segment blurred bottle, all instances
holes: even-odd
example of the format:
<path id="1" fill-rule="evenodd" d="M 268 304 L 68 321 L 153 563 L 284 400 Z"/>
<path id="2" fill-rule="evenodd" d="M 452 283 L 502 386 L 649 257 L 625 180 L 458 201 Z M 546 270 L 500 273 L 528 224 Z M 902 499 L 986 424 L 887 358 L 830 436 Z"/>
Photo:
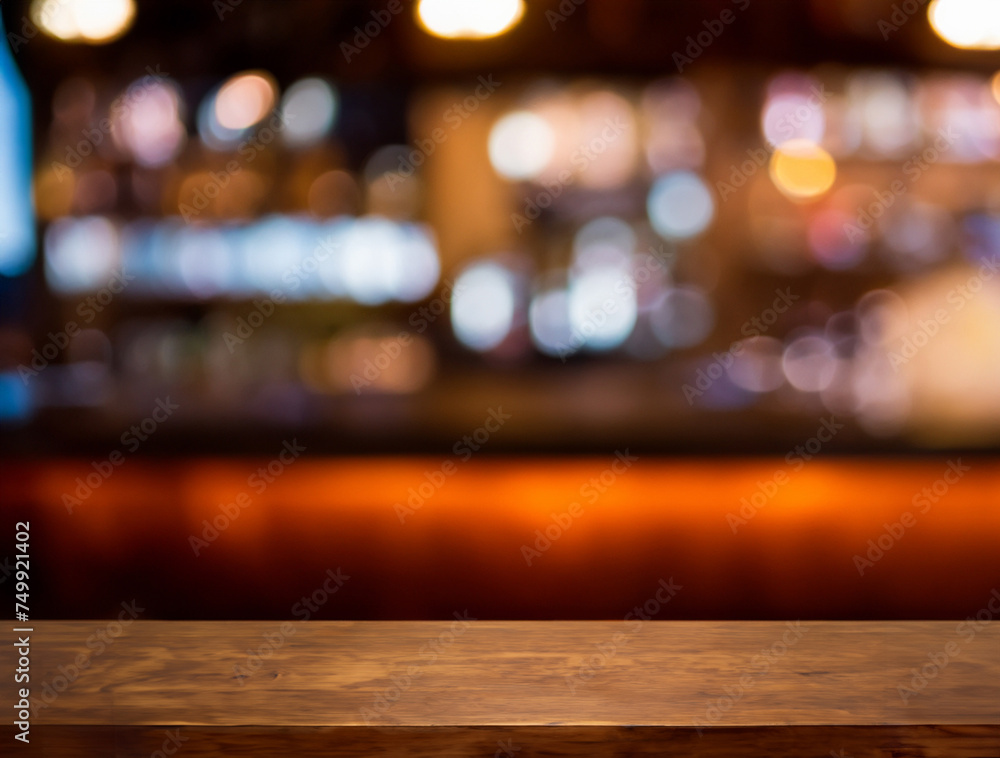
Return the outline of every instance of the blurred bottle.
<path id="1" fill-rule="evenodd" d="M 32 184 L 32 164 L 31 103 L 29 91 L 20 73 L 7 41 L 7 34 L 0 16 L 0 275 L 8 277 L 17 276 L 26 272 L 34 259 L 36 241 L 34 207 Z"/>

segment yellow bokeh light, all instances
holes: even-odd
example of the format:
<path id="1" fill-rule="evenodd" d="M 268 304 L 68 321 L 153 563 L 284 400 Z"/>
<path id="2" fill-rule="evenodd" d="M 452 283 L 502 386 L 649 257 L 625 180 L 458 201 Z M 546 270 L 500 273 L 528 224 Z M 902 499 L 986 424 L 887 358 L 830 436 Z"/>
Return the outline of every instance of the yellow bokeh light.
<path id="1" fill-rule="evenodd" d="M 270 76 L 262 72 L 247 72 L 233 77 L 222 86 L 215 99 L 215 112 L 218 123 L 226 129 L 239 130 L 247 128 L 261 121 L 274 106 L 276 98 L 276 85 Z"/>
<path id="2" fill-rule="evenodd" d="M 417 9 L 417 17 L 424 29 L 434 36 L 452 39 L 483 39 L 500 35 L 507 31 L 519 22 L 524 12 L 524 0 L 420 0 Z"/>
<path id="3" fill-rule="evenodd" d="M 53 161 L 54 168 L 40 169 L 36 175 L 34 186 L 36 209 L 40 218 L 49 221 L 71 214 L 76 182 L 76 174 L 72 169 L 61 168 Z"/>
<path id="4" fill-rule="evenodd" d="M 49 36 L 65 41 L 76 41 L 98 44 L 109 42 L 121 37 L 131 26 L 137 9 L 134 0 L 33 0 L 30 9 L 30 16 L 35 25 Z"/>
<path id="5" fill-rule="evenodd" d="M 828 152 L 811 141 L 798 139 L 784 143 L 773 152 L 770 164 L 770 177 L 780 191 L 791 198 L 811 198 L 823 194 L 832 186 L 836 176 L 836 163 Z"/>
<path id="6" fill-rule="evenodd" d="M 991 78 L 991 92 L 995 100 L 1000 104 L 1000 72 L 998 72 Z"/>
<path id="7" fill-rule="evenodd" d="M 985 50 L 1000 49 L 1000 4 L 994 0 L 932 0 L 928 8 L 928 18 L 933 29 L 938 36 L 952 46 L 963 49 L 981 49 Z"/>

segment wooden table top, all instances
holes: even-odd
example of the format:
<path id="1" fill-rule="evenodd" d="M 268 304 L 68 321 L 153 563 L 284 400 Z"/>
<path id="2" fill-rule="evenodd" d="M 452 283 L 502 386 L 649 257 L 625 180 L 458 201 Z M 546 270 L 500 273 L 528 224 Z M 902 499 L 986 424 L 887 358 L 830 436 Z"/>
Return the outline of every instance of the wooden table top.
<path id="1" fill-rule="evenodd" d="M 985 623 L 976 628 L 966 622 L 839 622 L 491 621 L 347 622 L 285 621 L 163 622 L 138 620 L 120 629 L 107 621 L 38 621 L 31 623 L 31 695 L 35 710 L 32 725 L 361 726 L 597 726 L 604 725 L 738 727 L 773 725 L 1000 725 L 1000 624 Z M 17 702 L 13 677 L 4 675 L 0 687 L 3 703 Z M 0 647 L 0 669 L 10 673 L 16 664 L 12 645 Z"/>

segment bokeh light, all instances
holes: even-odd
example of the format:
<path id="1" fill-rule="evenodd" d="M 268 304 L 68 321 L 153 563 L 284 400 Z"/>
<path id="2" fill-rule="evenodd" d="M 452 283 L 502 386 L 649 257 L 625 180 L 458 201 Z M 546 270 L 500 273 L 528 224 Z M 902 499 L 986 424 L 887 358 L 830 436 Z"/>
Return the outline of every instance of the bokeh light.
<path id="1" fill-rule="evenodd" d="M 490 133 L 488 147 L 490 161 L 497 172 L 507 178 L 515 180 L 531 179 L 537 177 L 546 167 L 552 159 L 556 143 L 556 135 L 546 120 L 538 115 L 528 111 L 517 111 L 502 117 L 493 127 Z"/>
<path id="2" fill-rule="evenodd" d="M 375 394 L 408 394 L 417 392 L 424 388 L 432 377 L 436 367 L 436 358 L 433 345 L 426 337 L 416 334 L 408 334 L 401 338 L 399 328 L 392 325 L 375 323 L 346 329 L 330 339 L 315 356 L 321 364 L 313 369 L 313 381 L 319 385 L 316 389 L 327 389 L 352 395 Z"/>
<path id="3" fill-rule="evenodd" d="M 565 288 L 555 287 L 539 291 L 532 299 L 529 311 L 529 324 L 533 344 L 544 354 L 552 356 L 565 356 L 574 352 L 579 348 L 571 346 L 572 330 L 569 315 L 569 295 Z"/>
<path id="4" fill-rule="evenodd" d="M 920 119 L 911 79 L 899 73 L 886 71 L 862 71 L 852 75 L 847 82 L 849 128 L 856 130 L 861 143 L 877 157 L 902 157 L 916 148 L 920 134 Z"/>
<path id="5" fill-rule="evenodd" d="M 833 270 L 841 270 L 853 268 L 860 263 L 864 256 L 867 246 L 867 236 L 849 233 L 852 224 L 856 223 L 856 217 L 838 208 L 827 208 L 817 213 L 810 219 L 807 234 L 809 246 L 815 259 L 826 268 Z"/>
<path id="6" fill-rule="evenodd" d="M 793 139 L 805 139 L 815 143 L 820 143 L 825 133 L 825 118 L 822 106 L 812 96 L 796 93 L 783 93 L 769 98 L 765 106 L 761 119 L 764 136 L 770 144 L 778 146 Z"/>
<path id="7" fill-rule="evenodd" d="M 451 303 L 451 322 L 456 338 L 466 347 L 479 352 L 486 352 L 500 345 L 509 334 L 514 322 L 517 300 L 517 292 L 515 278 L 507 268 L 492 260 L 474 264 L 465 270 L 457 277 Z"/>
<path id="8" fill-rule="evenodd" d="M 583 346 L 596 351 L 610 350 L 619 346 L 627 339 L 635 325 L 637 314 L 637 303 L 634 289 L 618 286 L 626 272 L 619 266 L 599 265 L 573 275 L 570 281 L 569 294 L 569 321 L 572 334 L 569 346 L 576 348 Z"/>
<path id="9" fill-rule="evenodd" d="M 492 37 L 502 34 L 510 29 L 520 21 L 525 9 L 524 0 L 419 0 L 416 10 L 419 22 L 426 31 L 435 36 L 452 39 L 480 39 Z"/>
<path id="10" fill-rule="evenodd" d="M 282 118 L 286 123 L 282 138 L 290 145 L 300 147 L 316 143 L 328 134 L 336 119 L 338 103 L 337 94 L 328 82 L 320 78 L 307 78 L 294 83 L 284 94 L 281 105 Z"/>
<path id="11" fill-rule="evenodd" d="M 608 216 L 591 220 L 578 230 L 573 241 L 573 251 L 574 263 L 582 270 L 599 266 L 614 266 L 624 269 L 627 265 L 636 243 L 636 236 L 629 224 L 620 218 Z"/>
<path id="12" fill-rule="evenodd" d="M 222 85 L 215 97 L 214 102 L 215 117 L 220 126 L 229 130 L 244 130 L 261 121 L 274 106 L 277 90 L 276 84 L 271 76 L 263 72 L 247 72 L 235 75 Z"/>
<path id="13" fill-rule="evenodd" d="M 782 193 L 790 197 L 800 199 L 811 198 L 821 195 L 832 186 L 836 176 L 836 165 L 829 153 L 819 146 L 806 140 L 791 140 L 778 147 L 772 155 L 770 165 L 770 174 L 774 183 Z"/>
<path id="14" fill-rule="evenodd" d="M 78 292 L 98 289 L 108 284 L 119 258 L 119 236 L 116 226 L 107 218 L 96 216 L 80 218 L 67 218 L 59 220 L 50 225 L 45 234 L 45 268 L 47 281 L 53 289 L 62 292 Z"/>
<path id="15" fill-rule="evenodd" d="M 654 182 L 647 199 L 647 211 L 651 224 L 658 234 L 667 239 L 685 239 L 698 235 L 707 229 L 714 215 L 714 201 L 710 191 L 702 179 L 697 174 L 687 171 L 678 171 L 660 177 Z"/>
<path id="16" fill-rule="evenodd" d="M 29 13 L 34 24 L 50 36 L 63 41 L 80 41 L 92 44 L 100 44 L 110 42 L 124 35 L 132 25 L 136 12 L 135 0 L 33 0 Z"/>
<path id="17" fill-rule="evenodd" d="M 597 90 L 582 97 L 579 104 L 579 133 L 573 143 L 577 145 L 574 149 L 580 183 L 585 187 L 610 188 L 624 185 L 634 173 L 638 152 L 635 112 L 629 100 L 617 93 L 609 90 Z"/>
<path id="18" fill-rule="evenodd" d="M 139 165 L 147 167 L 160 167 L 172 161 L 183 146 L 187 135 L 181 108 L 182 100 L 177 86 L 170 80 L 160 79 L 151 83 L 135 82 L 119 97 L 119 107 L 111 109 L 115 113 L 113 136 L 116 142 L 131 155 Z"/>
<path id="19" fill-rule="evenodd" d="M 992 0 L 932 0 L 928 7 L 928 18 L 936 34 L 947 43 L 957 48 L 989 50 L 1000 49 L 1000 4 Z"/>
<path id="20" fill-rule="evenodd" d="M 782 367 L 789 384 L 802 392 L 819 392 L 828 387 L 833 380 L 837 369 L 837 359 L 834 346 L 826 337 L 816 334 L 810 334 L 795 339 L 785 348 L 782 359 Z"/>
<path id="21" fill-rule="evenodd" d="M 733 355 L 733 363 L 727 370 L 728 377 L 736 386 L 751 392 L 761 394 L 776 390 L 784 384 L 785 378 L 782 366 L 783 347 L 780 341 L 774 338 L 765 336 L 757 336 L 744 340 L 738 353 Z"/>

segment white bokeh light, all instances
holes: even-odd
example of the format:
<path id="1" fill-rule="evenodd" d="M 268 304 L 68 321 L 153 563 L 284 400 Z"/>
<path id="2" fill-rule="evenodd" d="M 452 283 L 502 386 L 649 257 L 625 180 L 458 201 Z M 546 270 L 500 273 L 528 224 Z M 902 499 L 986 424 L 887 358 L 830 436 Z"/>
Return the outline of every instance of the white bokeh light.
<path id="1" fill-rule="evenodd" d="M 281 109 L 286 125 L 282 135 L 285 142 L 294 146 L 306 146 L 317 142 L 329 133 L 335 121 L 337 110 L 337 95 L 329 83 L 319 78 L 305 78 L 293 84 L 283 96 Z"/>
<path id="2" fill-rule="evenodd" d="M 570 347 L 575 349 L 581 346 L 600 351 L 616 348 L 626 340 L 635 326 L 638 311 L 634 287 L 618 287 L 619 282 L 627 281 L 625 271 L 620 267 L 601 266 L 588 269 L 571 278 L 569 293 L 569 317 L 571 332 Z"/>
<path id="3" fill-rule="evenodd" d="M 994 0 L 932 0 L 928 8 L 928 17 L 935 32 L 944 40 L 952 46 L 964 49 L 1000 49 L 1000 4 Z"/>
<path id="4" fill-rule="evenodd" d="M 818 335 L 807 335 L 794 340 L 785 349 L 782 359 L 782 367 L 789 384 L 803 392 L 819 392 L 829 387 L 837 371 L 838 361 L 834 345 L 827 339 Z"/>
<path id="5" fill-rule="evenodd" d="M 509 270 L 497 263 L 488 261 L 471 265 L 456 280 L 451 305 L 451 323 L 457 339 L 468 348 L 481 352 L 486 352 L 498 346 L 509 335 L 514 320 L 517 298 L 515 279 Z"/>
<path id="6" fill-rule="evenodd" d="M 711 194 L 704 182 L 697 174 L 687 171 L 679 171 L 662 176 L 655 181 L 650 191 L 647 201 L 647 211 L 651 223 L 658 234 L 667 239 L 685 239 L 698 235 L 707 229 L 714 215 L 714 202 Z"/>
<path id="7" fill-rule="evenodd" d="M 543 353 L 553 356 L 563 356 L 576 351 L 570 345 L 572 333 L 569 317 L 569 299 L 567 290 L 560 288 L 541 291 L 533 297 L 529 311 L 529 324 L 533 343 Z"/>
<path id="8" fill-rule="evenodd" d="M 822 106 L 810 96 L 796 93 L 783 93 L 769 98 L 762 114 L 762 130 L 767 141 L 776 146 L 792 139 L 805 139 L 817 143 L 821 142 L 825 131 L 825 118 Z"/>
<path id="9" fill-rule="evenodd" d="M 539 115 L 526 111 L 517 111 L 502 117 L 493 127 L 489 136 L 488 150 L 491 163 L 497 172 L 508 179 L 517 180 L 531 179 L 540 175 L 552 159 L 555 151 L 556 137 L 552 128 L 546 120 Z"/>
<path id="10" fill-rule="evenodd" d="M 108 283 L 120 258 L 119 234 L 116 227 L 108 218 L 96 217 L 66 218 L 58 220 L 48 227 L 45 237 L 45 259 L 46 279 L 54 290 L 65 292 L 85 291 L 102 287 Z"/>
<path id="11" fill-rule="evenodd" d="M 513 27 L 522 18 L 525 7 L 524 0 L 420 0 L 417 6 L 417 17 L 424 29 L 436 36 L 452 39 L 481 39 L 499 35 Z"/>
<path id="12" fill-rule="evenodd" d="M 186 128 L 182 120 L 181 99 L 178 88 L 172 81 L 166 80 L 145 84 L 141 80 L 132 84 L 119 99 L 120 108 L 114 122 L 113 137 L 119 144 L 131 153 L 139 165 L 147 167 L 159 167 L 171 162 L 178 154 L 186 139 Z"/>

